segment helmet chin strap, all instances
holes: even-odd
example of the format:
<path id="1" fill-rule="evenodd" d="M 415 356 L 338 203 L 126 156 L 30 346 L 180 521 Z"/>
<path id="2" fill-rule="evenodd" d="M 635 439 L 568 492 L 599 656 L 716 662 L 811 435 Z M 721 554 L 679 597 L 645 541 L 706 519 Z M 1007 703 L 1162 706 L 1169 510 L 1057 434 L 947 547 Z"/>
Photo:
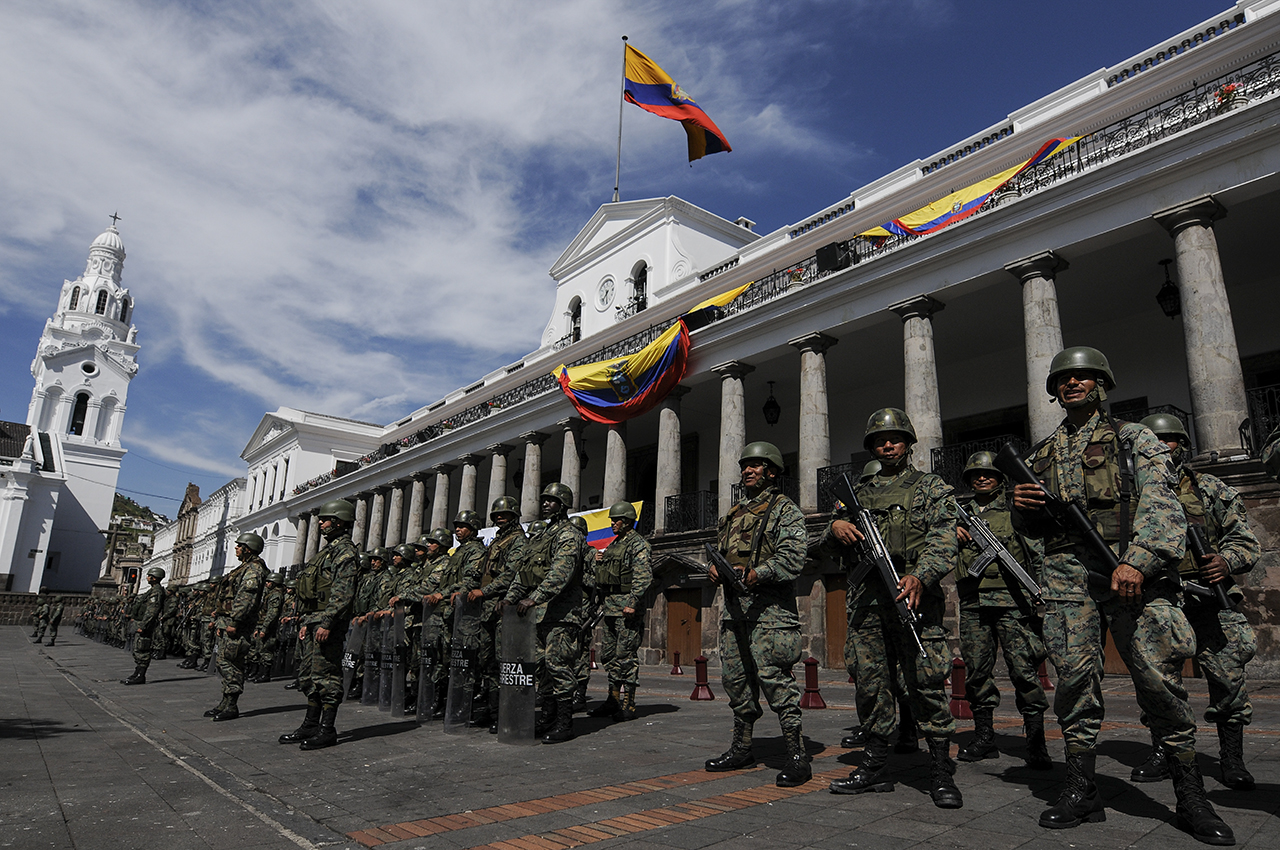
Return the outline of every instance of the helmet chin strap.
<path id="1" fill-rule="evenodd" d="M 1067 409 L 1076 409 L 1084 407 L 1094 403 L 1100 403 L 1105 401 L 1107 397 L 1106 392 L 1101 383 L 1097 383 L 1094 389 L 1081 399 L 1073 402 L 1060 401 L 1061 406 Z"/>

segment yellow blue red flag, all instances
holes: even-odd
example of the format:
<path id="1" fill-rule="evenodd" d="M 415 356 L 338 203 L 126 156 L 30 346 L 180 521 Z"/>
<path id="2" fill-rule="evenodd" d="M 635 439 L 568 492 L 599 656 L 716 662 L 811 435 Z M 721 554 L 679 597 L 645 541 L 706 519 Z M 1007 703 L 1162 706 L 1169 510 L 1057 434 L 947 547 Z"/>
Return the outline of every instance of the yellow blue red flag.
<path id="1" fill-rule="evenodd" d="M 674 81 L 669 75 L 643 53 L 628 44 L 625 48 L 625 75 L 624 94 L 626 100 L 647 111 L 682 123 L 688 136 L 688 157 L 691 162 L 709 154 L 732 150 L 724 135 L 706 114 Z"/>
<path id="2" fill-rule="evenodd" d="M 597 549 L 601 550 L 608 546 L 615 538 L 612 529 L 612 522 L 609 516 L 609 508 L 604 508 L 598 510 L 579 513 L 574 515 L 583 517 L 588 526 L 587 539 L 588 544 Z M 642 515 L 644 501 L 637 501 L 632 503 L 636 511 L 637 519 Z"/>

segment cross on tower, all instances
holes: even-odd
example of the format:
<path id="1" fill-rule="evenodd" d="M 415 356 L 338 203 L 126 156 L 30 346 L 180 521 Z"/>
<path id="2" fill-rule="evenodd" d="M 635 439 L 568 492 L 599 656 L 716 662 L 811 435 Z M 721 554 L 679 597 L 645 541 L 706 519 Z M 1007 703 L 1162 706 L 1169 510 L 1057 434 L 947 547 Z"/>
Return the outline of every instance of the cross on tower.
<path id="1" fill-rule="evenodd" d="M 113 228 L 117 222 L 121 219 L 115 212 L 109 217 L 112 221 Z"/>

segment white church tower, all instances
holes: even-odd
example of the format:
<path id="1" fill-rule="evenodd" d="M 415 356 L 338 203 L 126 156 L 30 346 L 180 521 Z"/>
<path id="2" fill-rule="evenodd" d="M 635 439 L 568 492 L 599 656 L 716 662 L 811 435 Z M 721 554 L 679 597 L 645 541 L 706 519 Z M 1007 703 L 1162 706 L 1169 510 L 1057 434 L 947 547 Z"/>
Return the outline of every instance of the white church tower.
<path id="1" fill-rule="evenodd" d="M 46 323 L 31 370 L 36 382 L 26 422 L 32 432 L 48 434 L 66 477 L 57 505 L 40 584 L 68 590 L 88 590 L 101 571 L 106 540 L 100 532 L 109 526 L 118 474 L 124 453 L 120 436 L 129 384 L 137 372 L 137 330 L 130 322 L 134 306 L 128 290 L 120 284 L 126 250 L 114 223 L 92 242 L 84 274 L 63 284 L 56 312 Z"/>

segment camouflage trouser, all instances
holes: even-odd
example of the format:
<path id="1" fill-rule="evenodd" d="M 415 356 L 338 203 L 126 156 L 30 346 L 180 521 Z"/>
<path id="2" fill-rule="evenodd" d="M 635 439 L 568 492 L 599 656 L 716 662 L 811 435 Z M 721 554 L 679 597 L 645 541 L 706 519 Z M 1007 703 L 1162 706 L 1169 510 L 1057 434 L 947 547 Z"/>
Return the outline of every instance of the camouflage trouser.
<path id="1" fill-rule="evenodd" d="M 50 642 L 55 641 L 58 634 L 60 619 L 56 620 L 50 620 L 49 625 L 49 638 Z"/>
<path id="2" fill-rule="evenodd" d="M 435 662 L 432 667 L 432 681 L 438 686 L 442 686 L 449 678 L 449 664 L 451 645 L 451 641 L 448 627 L 449 623 L 443 619 L 441 615 L 438 613 L 431 616 L 438 626 L 437 631 L 438 637 L 434 653 Z M 419 667 L 421 663 L 421 655 L 419 654 Z"/>
<path id="3" fill-rule="evenodd" d="M 575 668 L 575 679 L 579 690 L 585 691 L 589 684 L 591 669 L 591 645 L 595 630 L 583 627 L 579 631 L 579 653 Z M 584 612 L 584 619 L 587 617 Z"/>
<path id="4" fill-rule="evenodd" d="M 1187 604 L 1183 610 L 1194 631 L 1196 639 L 1196 659 L 1208 683 L 1209 703 L 1204 716 L 1206 723 L 1249 725 L 1252 718 L 1252 706 L 1247 692 L 1245 666 L 1256 652 L 1256 638 L 1253 630 L 1241 612 L 1222 610 L 1213 604 Z M 1168 671 L 1171 676 L 1180 677 L 1182 664 L 1176 663 Z"/>
<path id="5" fill-rule="evenodd" d="M 1015 703 L 1022 716 L 1043 715 L 1048 709 L 1048 701 L 1039 680 L 1038 669 L 1047 656 L 1038 618 L 1017 608 L 985 607 L 975 601 L 961 601 L 959 622 L 960 648 L 966 667 L 966 698 L 973 709 L 994 709 L 1000 704 L 1000 693 L 993 675 L 998 647 L 1002 651 L 1015 692 Z"/>
<path id="6" fill-rule="evenodd" d="M 210 623 L 206 621 L 199 624 L 200 634 L 200 650 L 199 657 L 203 659 L 209 659 L 213 656 L 216 633 L 214 629 L 210 627 Z"/>
<path id="7" fill-rule="evenodd" d="M 250 650 L 250 639 L 238 635 L 232 636 L 223 631 L 218 636 L 218 653 L 216 661 L 216 669 L 222 680 L 222 691 L 224 695 L 239 694 L 243 692 L 243 687 L 246 676 L 246 667 Z"/>
<path id="8" fill-rule="evenodd" d="M 1069 754 L 1094 750 L 1105 712 L 1102 693 L 1104 658 L 1104 635 L 1108 625 L 1120 657 L 1127 665 L 1135 687 L 1138 705 L 1148 720 L 1154 733 L 1183 760 L 1195 757 L 1195 721 L 1180 677 L 1171 671 L 1195 651 L 1195 636 L 1183 612 L 1167 599 L 1155 597 L 1138 606 L 1114 600 L 1048 601 L 1044 624 L 1045 644 L 1058 676 L 1054 706 Z"/>
<path id="9" fill-rule="evenodd" d="M 35 628 L 33 632 L 33 637 L 38 640 L 42 639 L 45 633 L 48 624 L 47 619 L 43 617 L 38 617 L 35 623 Z"/>
<path id="10" fill-rule="evenodd" d="M 921 625 L 921 639 L 928 657 L 922 659 L 908 628 L 900 623 L 893 605 L 855 605 L 850 612 L 848 626 L 855 652 L 856 707 L 861 726 L 869 733 L 889 739 L 897 728 L 897 710 L 894 688 L 895 675 L 891 659 L 896 656 L 908 704 L 920 732 L 927 737 L 945 737 L 953 734 L 955 726 L 944 681 L 952 667 L 942 620 L 946 601 L 940 597 L 925 595 L 917 611 Z"/>
<path id="11" fill-rule="evenodd" d="M 630 616 L 607 616 L 602 619 L 601 663 L 607 673 L 611 687 L 623 684 L 634 686 L 638 683 L 638 651 L 643 638 L 644 626 L 644 615 L 639 612 Z"/>
<path id="12" fill-rule="evenodd" d="M 890 689 L 893 697 L 899 704 L 906 701 L 906 687 L 898 661 L 895 646 L 891 643 L 886 646 L 886 664 L 892 669 L 892 677 L 890 681 Z M 854 640 L 856 635 L 855 631 L 851 629 L 846 629 L 846 638 L 844 646 L 844 656 L 847 672 L 856 686 L 858 669 L 857 656 Z M 847 619 L 851 617 L 852 612 L 847 609 L 846 614 Z"/>
<path id="13" fill-rule="evenodd" d="M 345 696 L 341 663 L 345 647 L 346 623 L 338 623 L 330 633 L 327 641 L 319 642 L 315 640 L 316 624 L 307 624 L 306 638 L 299 641 L 300 664 L 299 676 L 300 690 L 312 701 L 318 701 L 323 705 L 338 706 Z"/>
<path id="14" fill-rule="evenodd" d="M 783 733 L 801 728 L 800 687 L 791 674 L 793 666 L 800 661 L 801 634 L 799 628 L 765 628 L 748 622 L 724 620 L 721 624 L 720 643 L 722 682 L 735 718 L 751 726 L 764 714 L 759 699 L 762 692 L 769 706 L 778 716 Z"/>
<path id="15" fill-rule="evenodd" d="M 152 659 L 153 639 L 152 634 L 146 633 L 139 633 L 134 636 L 132 655 L 135 665 L 145 671 L 149 666 Z"/>
<path id="16" fill-rule="evenodd" d="M 494 617 L 482 617 L 479 636 L 478 663 L 477 698 L 489 693 L 498 687 L 497 634 L 500 618 Z"/>
<path id="17" fill-rule="evenodd" d="M 537 631 L 539 664 L 538 687 L 544 699 L 571 700 L 577 688 L 576 665 L 581 653 L 580 626 L 574 624 L 542 622 L 538 624 Z"/>
<path id="18" fill-rule="evenodd" d="M 248 657 L 249 662 L 263 665 L 269 672 L 273 664 L 277 646 L 277 638 L 273 634 L 261 638 L 255 637 L 252 641 Z"/>

